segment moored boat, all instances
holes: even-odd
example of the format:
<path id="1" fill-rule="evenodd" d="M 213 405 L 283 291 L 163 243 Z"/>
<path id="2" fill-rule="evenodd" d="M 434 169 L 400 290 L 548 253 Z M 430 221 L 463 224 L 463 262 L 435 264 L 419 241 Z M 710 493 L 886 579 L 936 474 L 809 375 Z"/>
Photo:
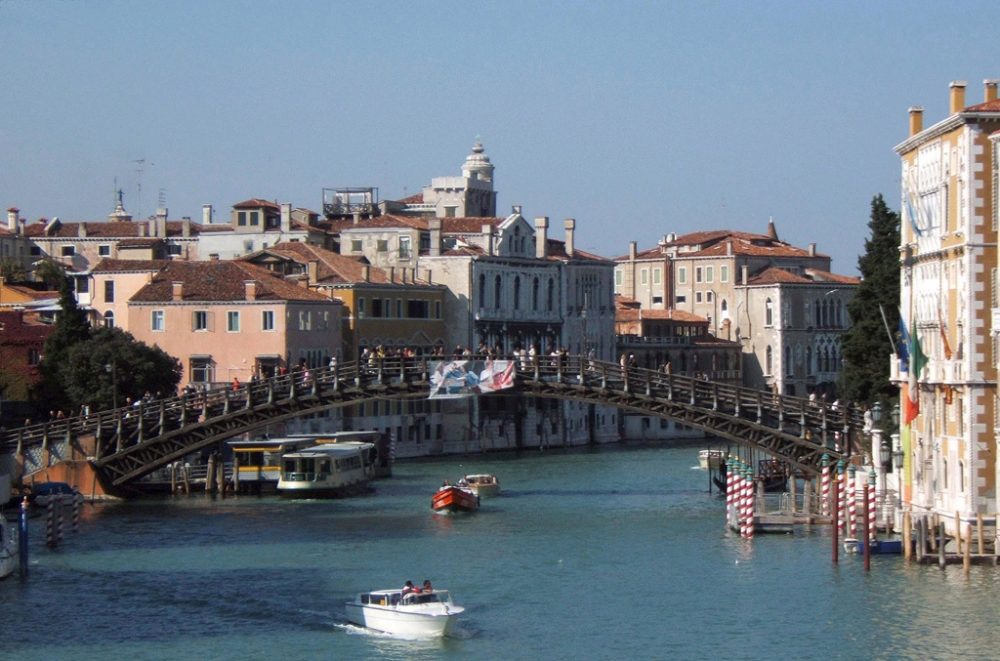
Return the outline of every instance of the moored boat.
<path id="1" fill-rule="evenodd" d="M 327 497 L 341 497 L 359 494 L 369 490 L 369 482 L 372 477 L 377 454 L 374 443 L 345 442 L 318 445 L 282 455 L 282 471 L 276 488 L 282 496 L 302 498 Z"/>
<path id="2" fill-rule="evenodd" d="M 713 449 L 704 449 L 699 452 L 699 465 L 701 469 L 710 469 L 714 470 L 719 468 L 720 464 L 724 461 L 725 453 L 723 450 Z"/>
<path id="3" fill-rule="evenodd" d="M 444 485 L 436 492 L 432 498 L 432 509 L 437 512 L 475 512 L 479 507 L 479 498 L 474 492 L 469 489 L 452 485 Z"/>
<path id="4" fill-rule="evenodd" d="M 499 495 L 500 491 L 500 487 L 499 482 L 496 476 L 491 474 L 471 474 L 463 477 L 460 483 L 464 482 L 470 490 L 480 497 L 491 497 Z"/>
<path id="5" fill-rule="evenodd" d="M 434 590 L 404 593 L 400 590 L 376 590 L 357 594 L 354 600 L 346 603 L 345 608 L 348 620 L 356 625 L 402 637 L 440 637 L 448 634 L 452 629 L 456 619 L 465 609 L 454 604 L 448 590 Z"/>

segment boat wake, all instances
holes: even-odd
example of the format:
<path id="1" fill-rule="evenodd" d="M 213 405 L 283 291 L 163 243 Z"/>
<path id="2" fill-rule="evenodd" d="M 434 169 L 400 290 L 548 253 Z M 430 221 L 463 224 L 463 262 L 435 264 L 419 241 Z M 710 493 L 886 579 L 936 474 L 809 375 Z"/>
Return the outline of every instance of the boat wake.
<path id="1" fill-rule="evenodd" d="M 415 635 L 409 636 L 392 634 L 362 627 L 348 622 L 335 622 L 332 627 L 349 635 L 360 635 L 379 640 L 390 641 L 403 641 L 412 642 L 416 641 L 427 644 L 429 646 L 439 646 L 442 638 L 438 636 L 419 636 Z M 459 629 L 457 629 L 449 633 L 448 637 L 462 639 L 466 639 L 471 637 L 471 633 L 467 633 Z"/>

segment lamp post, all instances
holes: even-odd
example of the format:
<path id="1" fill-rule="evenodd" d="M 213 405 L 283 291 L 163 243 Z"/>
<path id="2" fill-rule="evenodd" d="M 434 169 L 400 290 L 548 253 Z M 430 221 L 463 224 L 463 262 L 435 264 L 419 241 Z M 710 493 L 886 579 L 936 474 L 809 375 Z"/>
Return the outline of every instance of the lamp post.
<path id="1" fill-rule="evenodd" d="M 112 381 L 112 388 L 113 408 L 117 409 L 118 407 L 116 369 L 116 365 L 114 361 L 105 365 L 105 370 L 111 375 Z"/>
<path id="2" fill-rule="evenodd" d="M 894 523 L 898 531 L 902 526 L 902 511 L 903 503 L 902 498 L 903 478 L 904 480 L 903 470 L 905 459 L 905 455 L 901 443 L 901 438 L 899 425 L 900 415 L 900 408 L 898 403 L 895 403 L 892 410 L 893 432 L 891 436 L 892 440 L 892 463 L 896 479 L 896 513 L 894 517 Z"/>

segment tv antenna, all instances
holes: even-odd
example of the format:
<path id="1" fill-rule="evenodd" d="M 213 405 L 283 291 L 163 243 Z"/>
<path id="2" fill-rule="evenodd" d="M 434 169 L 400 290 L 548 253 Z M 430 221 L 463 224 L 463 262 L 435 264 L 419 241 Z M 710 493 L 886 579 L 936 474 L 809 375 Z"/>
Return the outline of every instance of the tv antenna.
<path id="1" fill-rule="evenodd" d="M 132 163 L 136 165 L 135 171 L 137 176 L 137 189 L 136 212 L 135 217 L 139 219 L 143 219 L 142 210 L 142 180 L 145 170 L 147 162 L 145 158 L 132 160 Z M 155 163 L 150 162 L 149 166 L 155 165 Z"/>

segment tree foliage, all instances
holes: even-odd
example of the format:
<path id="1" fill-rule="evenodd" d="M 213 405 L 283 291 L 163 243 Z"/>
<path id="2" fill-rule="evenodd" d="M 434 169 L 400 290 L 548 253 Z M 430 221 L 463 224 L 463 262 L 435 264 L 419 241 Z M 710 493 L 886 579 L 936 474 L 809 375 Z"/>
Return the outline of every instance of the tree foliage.
<path id="1" fill-rule="evenodd" d="M 881 194 L 872 199 L 869 226 L 871 234 L 865 243 L 865 254 L 859 257 L 858 265 L 863 278 L 848 308 L 852 324 L 844 339 L 843 350 L 844 365 L 841 374 L 840 392 L 850 401 L 870 404 L 879 399 L 888 399 L 898 394 L 889 381 L 890 360 L 896 349 L 888 334 L 896 334 L 899 321 L 900 266 L 899 261 L 900 219 L 898 214 L 887 207 Z"/>
<path id="2" fill-rule="evenodd" d="M 39 408 L 75 412 L 85 403 L 92 411 L 124 405 L 127 398 L 137 399 L 149 393 L 155 396 L 173 394 L 181 377 L 181 367 L 178 361 L 157 347 L 151 347 L 136 340 L 132 335 L 117 328 L 90 329 L 84 312 L 78 308 L 68 280 L 64 278 L 60 291 L 61 312 L 47 341 L 41 365 L 43 378 L 34 394 Z"/>
<path id="3" fill-rule="evenodd" d="M 158 347 L 152 347 L 136 340 L 132 335 L 118 328 L 101 328 L 93 332 L 90 338 L 71 347 L 67 354 L 67 360 L 62 371 L 62 383 L 73 410 L 86 403 L 93 410 L 110 408 L 114 405 L 124 406 L 128 398 L 136 400 L 148 394 L 158 397 L 174 394 L 181 377 L 181 365 L 177 360 Z"/>
<path id="4" fill-rule="evenodd" d="M 44 259 L 36 264 L 34 268 L 34 276 L 36 280 L 43 282 L 51 289 L 61 289 L 63 284 L 67 279 L 66 270 L 61 264 L 52 259 Z"/>

